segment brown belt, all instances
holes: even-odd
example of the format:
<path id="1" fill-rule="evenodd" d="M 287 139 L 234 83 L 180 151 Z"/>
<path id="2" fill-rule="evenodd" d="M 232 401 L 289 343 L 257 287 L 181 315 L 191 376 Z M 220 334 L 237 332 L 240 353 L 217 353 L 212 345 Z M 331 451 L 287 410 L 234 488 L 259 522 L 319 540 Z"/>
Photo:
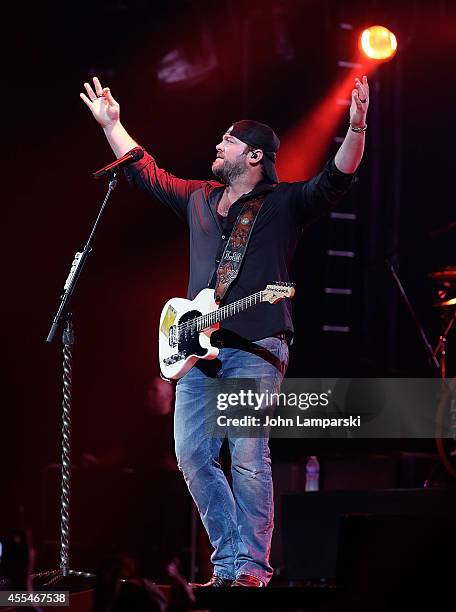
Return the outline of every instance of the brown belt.
<path id="1" fill-rule="evenodd" d="M 246 349 L 255 343 L 246 339 L 232 332 L 223 329 L 214 333 L 211 338 L 211 345 L 221 348 L 225 347 L 228 348 L 233 348 Z M 276 337 L 290 345 L 291 338 L 291 334 L 283 331 L 272 335 L 271 337 Z"/>

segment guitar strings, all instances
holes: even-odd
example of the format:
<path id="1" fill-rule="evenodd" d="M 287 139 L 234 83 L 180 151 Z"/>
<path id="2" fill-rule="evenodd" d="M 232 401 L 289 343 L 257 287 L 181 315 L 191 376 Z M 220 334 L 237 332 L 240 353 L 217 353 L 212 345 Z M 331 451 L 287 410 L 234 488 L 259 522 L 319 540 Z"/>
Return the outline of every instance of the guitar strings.
<path id="1" fill-rule="evenodd" d="M 230 309 L 235 311 L 238 306 L 244 306 L 253 301 L 257 302 L 257 299 L 262 297 L 264 291 L 260 291 L 252 295 L 232 303 L 224 306 L 205 315 L 198 316 L 196 318 L 181 324 L 178 324 L 178 335 L 182 332 L 188 331 L 191 327 L 197 328 L 198 323 L 203 323 L 205 317 L 209 317 L 217 312 L 219 317 L 220 316 L 230 311 Z M 204 326 L 200 331 L 206 328 Z M 207 327 L 210 327 L 210 323 L 209 325 Z"/>
<path id="2" fill-rule="evenodd" d="M 204 319 L 207 317 L 209 318 L 217 313 L 218 317 L 227 313 L 230 309 L 235 311 L 238 306 L 252 305 L 252 301 L 257 302 L 257 298 L 263 298 L 264 289 L 256 293 L 224 306 L 216 310 L 197 317 L 196 318 L 181 324 L 178 324 L 177 329 L 178 335 L 180 338 L 181 333 L 192 329 L 197 329 L 199 323 L 204 323 Z M 211 326 L 215 322 L 209 323 L 210 324 L 203 327 L 198 331 L 201 331 Z M 285 286 L 295 286 L 291 283 L 289 284 L 285 284 Z M 249 300 L 251 304 L 248 304 Z"/>

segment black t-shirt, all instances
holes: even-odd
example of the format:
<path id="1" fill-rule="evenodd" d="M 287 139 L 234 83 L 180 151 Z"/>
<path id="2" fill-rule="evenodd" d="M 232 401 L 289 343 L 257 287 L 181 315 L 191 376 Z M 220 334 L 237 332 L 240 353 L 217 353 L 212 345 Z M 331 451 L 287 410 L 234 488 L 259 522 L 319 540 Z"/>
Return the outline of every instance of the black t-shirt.
<path id="1" fill-rule="evenodd" d="M 257 184 L 251 192 L 242 196 L 231 206 L 225 220 L 217 212 L 217 205 L 223 193 L 224 185 L 213 181 L 180 180 L 159 167 L 146 151 L 143 158 L 125 170 L 127 178 L 176 212 L 179 217 L 188 224 L 190 235 L 190 271 L 187 297 L 192 300 L 203 289 L 213 285 L 214 274 L 236 219 L 246 200 L 260 194 L 265 194 L 265 200 L 256 220 L 238 277 L 229 288 L 222 303 L 229 304 L 264 289 L 269 284 L 290 281 L 289 271 L 295 250 L 304 228 L 321 216 L 327 213 L 348 190 L 353 182 L 353 175 L 340 172 L 331 159 L 320 173 L 308 181 L 273 184 L 263 181 Z M 274 304 L 264 303 L 258 304 L 222 322 L 222 328 L 232 331 L 252 342 L 285 331 L 293 332 L 291 305 L 287 298 Z"/>

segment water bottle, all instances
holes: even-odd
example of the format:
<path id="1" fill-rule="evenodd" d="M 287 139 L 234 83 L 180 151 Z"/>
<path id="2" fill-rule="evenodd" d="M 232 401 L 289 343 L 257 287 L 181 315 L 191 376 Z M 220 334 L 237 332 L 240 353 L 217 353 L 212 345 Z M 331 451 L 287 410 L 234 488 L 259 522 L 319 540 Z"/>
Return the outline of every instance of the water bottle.
<path id="1" fill-rule="evenodd" d="M 319 464 L 317 456 L 310 456 L 306 464 L 306 472 L 305 491 L 318 491 L 319 487 Z"/>

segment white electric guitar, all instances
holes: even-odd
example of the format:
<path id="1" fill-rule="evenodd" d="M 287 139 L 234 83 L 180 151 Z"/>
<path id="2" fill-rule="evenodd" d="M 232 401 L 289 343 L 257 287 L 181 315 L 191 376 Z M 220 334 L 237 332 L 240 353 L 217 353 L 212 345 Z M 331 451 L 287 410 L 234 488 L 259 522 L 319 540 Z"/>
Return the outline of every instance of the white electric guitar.
<path id="1" fill-rule="evenodd" d="M 220 322 L 262 302 L 268 302 L 273 304 L 284 298 L 292 298 L 295 292 L 294 285 L 290 283 L 277 283 L 268 286 L 263 290 L 225 306 L 219 307 L 215 300 L 214 290 L 209 288 L 203 289 L 192 301 L 184 298 L 173 298 L 166 303 L 161 314 L 159 328 L 159 361 L 162 374 L 166 379 L 179 379 L 195 364 L 198 359 L 215 359 L 218 355 L 219 349 L 211 345 L 210 336 L 219 326 Z"/>

